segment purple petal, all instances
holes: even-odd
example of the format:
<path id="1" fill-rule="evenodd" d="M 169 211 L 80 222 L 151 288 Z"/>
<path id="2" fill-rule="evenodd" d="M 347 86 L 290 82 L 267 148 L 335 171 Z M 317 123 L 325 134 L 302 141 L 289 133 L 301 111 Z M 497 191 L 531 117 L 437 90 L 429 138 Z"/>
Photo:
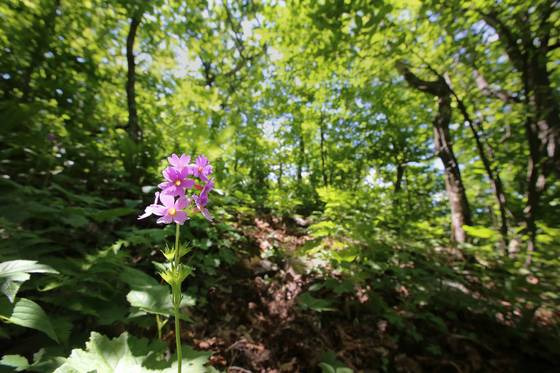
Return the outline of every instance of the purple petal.
<path id="1" fill-rule="evenodd" d="M 177 155 L 174 153 L 169 157 L 168 158 L 168 162 L 173 166 L 174 166 L 178 163 L 179 159 Z"/>
<path id="2" fill-rule="evenodd" d="M 151 205 L 153 206 L 152 213 L 156 215 L 161 216 L 165 215 L 167 210 L 164 206 L 158 205 Z"/>
<path id="3" fill-rule="evenodd" d="M 188 219 L 187 214 L 183 211 L 177 211 L 175 215 L 173 217 L 173 221 L 178 224 L 181 225 Z"/>
<path id="4" fill-rule="evenodd" d="M 171 167 L 167 167 L 162 173 L 163 176 L 167 181 L 172 182 L 177 178 L 177 172 L 175 169 Z"/>
<path id="5" fill-rule="evenodd" d="M 183 197 L 179 197 L 175 202 L 175 206 L 174 204 L 176 210 L 181 210 L 186 208 L 188 204 L 188 199 L 187 201 L 186 197 L 182 196 Z"/>
<path id="6" fill-rule="evenodd" d="M 188 167 L 184 167 L 186 168 L 182 168 L 180 172 L 178 174 L 178 178 L 181 179 L 185 179 L 189 175 L 189 171 Z"/>
<path id="7" fill-rule="evenodd" d="M 187 167 L 190 161 L 190 156 L 183 154 L 182 154 L 180 158 L 180 163 L 182 167 Z"/>
<path id="8" fill-rule="evenodd" d="M 174 197 L 173 195 L 165 194 L 162 193 L 160 196 L 160 199 L 162 203 L 166 208 L 170 208 L 174 207 Z"/>
<path id="9" fill-rule="evenodd" d="M 201 194 L 209 195 L 207 194 L 214 188 L 214 184 L 212 180 L 210 179 L 209 179 L 202 189 Z"/>
<path id="10" fill-rule="evenodd" d="M 203 168 L 208 164 L 208 160 L 205 156 L 201 155 L 197 157 L 196 161 L 196 165 Z"/>
<path id="11" fill-rule="evenodd" d="M 212 221 L 213 219 L 211 215 L 207 209 L 205 208 L 204 208 L 201 210 L 200 211 L 205 218 L 209 221 Z"/>
<path id="12" fill-rule="evenodd" d="M 184 188 L 188 188 L 189 189 L 193 187 L 195 183 L 195 181 L 191 179 L 184 179 L 181 186 Z"/>
<path id="13" fill-rule="evenodd" d="M 152 211 L 149 210 L 149 208 L 148 206 L 145 210 L 144 214 L 140 215 L 138 218 L 138 220 L 140 220 L 152 215 Z"/>
<path id="14" fill-rule="evenodd" d="M 169 215 L 165 215 L 158 219 L 156 222 L 160 224 L 170 224 L 173 220 L 173 218 Z"/>

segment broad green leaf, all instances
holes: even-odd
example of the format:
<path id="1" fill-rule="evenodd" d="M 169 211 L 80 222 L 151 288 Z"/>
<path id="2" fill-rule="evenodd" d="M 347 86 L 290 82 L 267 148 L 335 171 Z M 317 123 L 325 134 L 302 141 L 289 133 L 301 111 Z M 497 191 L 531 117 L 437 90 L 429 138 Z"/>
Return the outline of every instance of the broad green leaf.
<path id="1" fill-rule="evenodd" d="M 310 293 L 306 292 L 299 295 L 297 299 L 298 303 L 302 308 L 306 309 L 310 309 L 317 312 L 333 311 L 336 309 L 332 307 L 331 301 L 325 299 L 321 299 L 313 297 Z"/>
<path id="2" fill-rule="evenodd" d="M 335 353 L 332 351 L 326 351 L 321 357 L 321 361 L 319 364 L 322 373 L 353 373 L 353 370 L 347 367 L 341 362 L 337 359 Z"/>
<path id="3" fill-rule="evenodd" d="M 41 264 L 35 261 L 29 260 L 13 260 L 0 263 L 0 291 L 13 303 L 21 285 L 30 278 L 30 273 L 59 273 L 49 266 Z"/>
<path id="4" fill-rule="evenodd" d="M 98 222 L 102 222 L 114 219 L 123 216 L 129 215 L 137 212 L 138 210 L 127 207 L 122 207 L 118 208 L 110 209 L 106 210 L 102 210 L 92 215 L 93 219 Z"/>
<path id="5" fill-rule="evenodd" d="M 157 314 L 168 316 L 172 316 L 174 313 L 170 289 L 168 286 L 158 285 L 157 286 L 147 287 L 141 290 L 131 290 L 127 295 L 127 299 L 130 305 L 148 313 Z M 193 303 L 190 297 L 183 295 L 181 306 L 189 306 Z M 187 321 L 191 321 L 186 315 L 182 314 L 181 319 Z"/>
<path id="6" fill-rule="evenodd" d="M 8 366 L 9 367 L 14 368 L 16 372 L 24 371 L 29 368 L 29 364 L 28 359 L 20 355 L 4 355 L 0 361 L 0 365 Z"/>
<path id="7" fill-rule="evenodd" d="M 93 331 L 84 349 L 74 349 L 64 364 L 57 369 L 54 373 L 80 373 L 84 372 L 113 373 L 125 372 L 130 373 L 158 372 L 167 373 L 173 373 L 177 371 L 177 362 L 172 358 L 169 362 L 163 359 L 165 347 L 162 343 L 151 343 L 146 339 L 140 339 L 129 335 L 125 332 L 117 338 L 111 339 Z M 195 351 L 189 347 L 183 346 L 183 358 L 182 365 L 185 372 L 193 373 L 214 372 L 213 368 L 204 366 L 212 353 Z"/>
<path id="8" fill-rule="evenodd" d="M 38 262 L 30 260 L 13 260 L 0 263 L 0 278 L 7 278 L 14 281 L 24 281 L 30 278 L 28 273 L 53 273 L 57 274 L 58 272 L 51 267 L 46 265 L 40 264 Z"/>
<path id="9" fill-rule="evenodd" d="M 0 318 L 10 323 L 42 331 L 55 341 L 58 342 L 58 338 L 48 317 L 42 308 L 36 303 L 28 299 L 23 298 L 19 299 L 13 304 L 9 303 L 6 299 L 0 298 Z"/>
<path id="10" fill-rule="evenodd" d="M 472 226 L 464 225 L 463 228 L 466 232 L 469 235 L 473 237 L 485 239 L 493 238 L 498 236 L 498 232 L 489 228 L 482 226 Z"/>

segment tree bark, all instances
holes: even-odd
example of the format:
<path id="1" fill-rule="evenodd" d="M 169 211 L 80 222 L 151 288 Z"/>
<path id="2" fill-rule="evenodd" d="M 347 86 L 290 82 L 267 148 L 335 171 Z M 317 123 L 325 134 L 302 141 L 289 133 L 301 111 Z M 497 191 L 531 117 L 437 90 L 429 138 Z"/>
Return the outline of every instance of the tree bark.
<path id="1" fill-rule="evenodd" d="M 444 166 L 445 184 L 449 200 L 451 211 L 451 216 L 452 240 L 459 243 L 465 242 L 468 239 L 462 225 L 472 225 L 470 209 L 458 163 L 453 150 L 449 126 L 451 119 L 451 92 L 445 80 L 439 75 L 435 81 L 426 81 L 419 78 L 414 74 L 410 70 L 403 62 L 397 62 L 397 68 L 409 84 L 416 89 L 437 97 L 438 103 L 438 111 L 436 116 L 433 121 L 435 149 Z"/>
<path id="2" fill-rule="evenodd" d="M 396 180 L 394 186 L 394 193 L 397 194 L 401 191 L 402 186 L 402 182 L 404 174 L 404 165 L 401 163 L 397 163 L 396 170 Z"/>
<path id="3" fill-rule="evenodd" d="M 324 117 L 323 113 L 321 113 L 320 122 L 319 121 L 320 135 L 320 144 L 321 166 L 321 170 L 323 182 L 323 186 L 327 186 L 328 184 L 327 174 L 326 172 L 325 157 L 326 157 L 324 148 L 325 138 L 324 121 Z"/>
<path id="4" fill-rule="evenodd" d="M 474 137 L 479 155 L 491 184 L 495 197 L 497 201 L 500 213 L 500 228 L 499 228 L 502 239 L 502 245 L 505 253 L 507 254 L 507 248 L 509 243 L 508 234 L 506 197 L 498 168 L 493 168 L 487 153 L 486 149 L 488 145 L 484 143 L 480 134 L 481 130 L 480 124 L 473 122 L 463 102 L 449 87 L 456 100 L 460 111 L 468 125 Z"/>
<path id="5" fill-rule="evenodd" d="M 302 182 L 302 174 L 303 168 L 305 161 L 305 145 L 302 125 L 300 123 L 299 129 L 300 133 L 299 134 L 299 152 L 297 168 L 297 181 L 300 186 Z"/>
<path id="6" fill-rule="evenodd" d="M 128 123 L 127 130 L 132 140 L 136 143 L 140 143 L 142 139 L 142 132 L 139 124 L 137 112 L 135 88 L 135 83 L 136 79 L 135 68 L 134 43 L 138 28 L 141 21 L 142 13 L 137 13 L 132 16 L 130 20 L 130 25 L 126 43 L 127 68 L 127 78 L 126 87 L 128 110 Z"/>
<path id="7" fill-rule="evenodd" d="M 520 73 L 523 84 L 524 102 L 528 114 L 525 123 L 525 129 L 529 150 L 526 198 L 527 202 L 524 211 L 524 216 L 527 232 L 529 236 L 528 249 L 530 263 L 530 253 L 536 249 L 536 223 L 541 197 L 546 187 L 546 178 L 553 173 L 560 178 L 560 112 L 558 100 L 550 82 L 550 76 L 547 68 L 548 60 L 547 54 L 556 47 L 548 44 L 550 37 L 551 28 L 549 17 L 552 13 L 554 5 L 550 3 L 543 3 L 543 7 L 537 7 L 540 13 L 540 27 L 533 27 L 527 14 L 516 14 L 514 20 L 520 33 L 516 32 L 505 23 L 499 16 L 500 12 L 496 9 L 486 12 L 479 12 L 486 23 L 490 25 L 496 31 L 503 46 L 514 68 Z M 533 40 L 539 40 L 541 45 L 534 45 Z"/>

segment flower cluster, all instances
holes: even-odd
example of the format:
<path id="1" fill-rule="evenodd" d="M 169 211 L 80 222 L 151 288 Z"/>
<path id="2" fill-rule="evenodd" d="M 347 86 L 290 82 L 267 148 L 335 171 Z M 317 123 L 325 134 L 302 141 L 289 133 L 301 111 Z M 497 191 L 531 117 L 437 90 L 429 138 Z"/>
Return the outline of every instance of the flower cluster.
<path id="1" fill-rule="evenodd" d="M 161 217 L 156 222 L 165 224 L 176 223 L 181 225 L 189 218 L 186 211 L 191 205 L 194 210 L 199 212 L 207 219 L 211 222 L 212 218 L 206 207 L 208 200 L 208 195 L 215 185 L 209 176 L 212 172 L 212 167 L 209 163 L 207 158 L 201 155 L 197 158 L 195 163 L 191 165 L 189 156 L 182 154 L 180 157 L 174 154 L 168 158 L 170 166 L 163 171 L 164 181 L 157 186 L 162 190 L 155 193 L 155 199 L 154 203 L 146 207 L 145 212 L 137 219 L 143 219 L 153 214 Z M 187 191 L 194 192 L 189 195 Z"/>

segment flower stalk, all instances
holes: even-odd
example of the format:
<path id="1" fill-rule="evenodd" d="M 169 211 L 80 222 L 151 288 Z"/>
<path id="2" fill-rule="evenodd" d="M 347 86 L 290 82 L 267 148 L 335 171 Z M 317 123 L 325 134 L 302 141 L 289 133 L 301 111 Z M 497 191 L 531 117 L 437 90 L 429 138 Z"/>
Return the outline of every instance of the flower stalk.
<path id="1" fill-rule="evenodd" d="M 176 345 L 178 364 L 178 373 L 181 373 L 182 367 L 182 351 L 180 331 L 180 314 L 181 292 L 181 282 L 177 281 L 172 285 L 172 292 L 174 311 L 175 331 L 176 341 Z M 180 225 L 176 224 L 175 246 L 174 265 L 174 272 L 177 273 L 179 272 L 180 251 L 179 243 L 180 229 Z"/>
<path id="2" fill-rule="evenodd" d="M 164 182 L 158 184 L 160 191 L 156 192 L 154 202 L 146 207 L 144 212 L 138 219 L 143 219 L 152 215 L 159 216 L 156 223 L 163 224 L 176 224 L 175 243 L 172 249 L 166 248 L 163 253 L 167 261 L 159 275 L 170 285 L 172 292 L 171 296 L 175 325 L 176 346 L 178 363 L 178 373 L 182 371 L 182 352 L 180 328 L 182 292 L 181 294 L 182 282 L 194 271 L 191 267 L 181 264 L 180 259 L 189 252 L 189 247 L 180 247 L 180 226 L 190 219 L 188 214 L 199 213 L 209 221 L 213 219 L 206 206 L 209 199 L 209 193 L 214 189 L 214 182 L 209 177 L 213 170 L 206 157 L 198 156 L 194 164 L 190 163 L 190 157 L 183 154 L 179 156 L 174 154 L 168 158 L 169 166 L 163 172 Z M 163 325 L 160 321 L 159 316 L 155 316 L 158 326 L 158 335 L 161 339 L 161 329 Z"/>

